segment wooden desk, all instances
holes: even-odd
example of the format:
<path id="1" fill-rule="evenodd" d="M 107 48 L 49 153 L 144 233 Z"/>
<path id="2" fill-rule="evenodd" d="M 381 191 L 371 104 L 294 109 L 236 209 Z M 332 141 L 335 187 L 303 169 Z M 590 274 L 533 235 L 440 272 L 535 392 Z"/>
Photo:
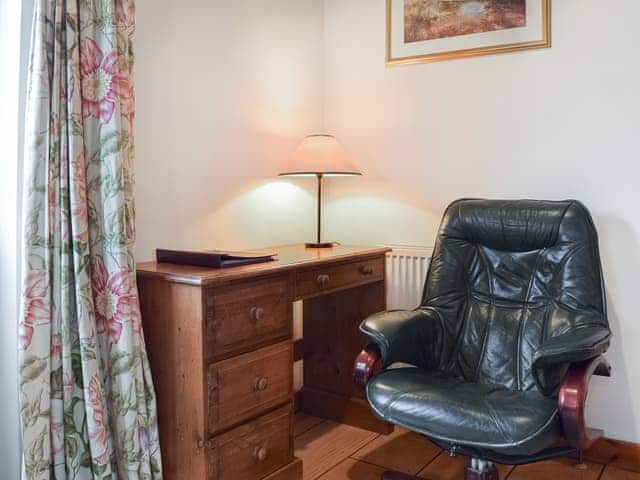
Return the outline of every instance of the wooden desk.
<path id="1" fill-rule="evenodd" d="M 374 418 L 360 390 L 353 385 L 351 378 L 352 364 L 365 341 L 356 328 L 364 317 L 385 309 L 385 248 L 338 246 L 331 249 L 305 249 L 302 244 L 269 249 L 278 253 L 278 261 L 220 270 L 148 262 L 138 265 L 138 283 L 145 336 L 157 395 L 164 474 L 166 479 L 249 480 L 299 480 L 302 476 L 301 462 L 293 456 L 293 358 L 304 358 L 304 387 L 300 395 L 299 409 L 307 413 L 380 432 L 390 432 L 391 426 Z M 292 335 L 292 302 L 303 299 L 304 340 L 293 343 Z"/>

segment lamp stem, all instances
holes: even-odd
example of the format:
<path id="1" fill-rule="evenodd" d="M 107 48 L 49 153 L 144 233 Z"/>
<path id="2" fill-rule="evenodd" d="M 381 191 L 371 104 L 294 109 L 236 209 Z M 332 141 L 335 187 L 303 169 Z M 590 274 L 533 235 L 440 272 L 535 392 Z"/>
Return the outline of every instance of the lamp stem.
<path id="1" fill-rule="evenodd" d="M 317 183 L 317 227 L 316 242 L 309 242 L 305 244 L 307 248 L 330 248 L 334 246 L 333 242 L 322 242 L 322 186 L 324 174 L 320 173 L 316 173 Z"/>
<path id="2" fill-rule="evenodd" d="M 321 244 L 322 212 L 322 188 L 323 174 L 318 173 L 317 176 L 317 244 L 319 245 Z"/>

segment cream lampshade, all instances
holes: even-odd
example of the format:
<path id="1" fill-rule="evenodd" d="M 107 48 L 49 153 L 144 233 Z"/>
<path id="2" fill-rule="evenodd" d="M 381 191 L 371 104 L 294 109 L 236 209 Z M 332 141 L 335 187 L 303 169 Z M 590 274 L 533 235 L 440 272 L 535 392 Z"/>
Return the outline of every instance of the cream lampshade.
<path id="1" fill-rule="evenodd" d="M 279 174 L 281 176 L 315 176 L 317 180 L 317 224 L 316 241 L 306 243 L 307 248 L 327 248 L 333 246 L 333 242 L 323 242 L 321 233 L 322 219 L 322 181 L 325 176 L 346 176 L 361 175 L 351 163 L 344 149 L 333 135 L 317 134 L 307 136 L 293 153 L 292 158 L 295 167 Z"/>

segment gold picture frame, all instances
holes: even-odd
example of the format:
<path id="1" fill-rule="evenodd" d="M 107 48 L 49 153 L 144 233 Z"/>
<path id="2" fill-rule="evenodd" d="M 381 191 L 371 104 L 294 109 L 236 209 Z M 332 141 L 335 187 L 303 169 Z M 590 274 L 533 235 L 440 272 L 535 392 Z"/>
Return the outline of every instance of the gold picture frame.
<path id="1" fill-rule="evenodd" d="M 386 62 L 387 66 L 395 66 L 440 61 L 477 56 L 512 52 L 533 49 L 548 48 L 552 47 L 551 13 L 551 4 L 552 0 L 541 0 L 541 18 L 542 38 L 536 40 L 510 43 L 472 48 L 466 48 L 432 53 L 394 57 L 393 53 L 392 36 L 392 23 L 393 4 L 394 0 L 386 0 Z"/>

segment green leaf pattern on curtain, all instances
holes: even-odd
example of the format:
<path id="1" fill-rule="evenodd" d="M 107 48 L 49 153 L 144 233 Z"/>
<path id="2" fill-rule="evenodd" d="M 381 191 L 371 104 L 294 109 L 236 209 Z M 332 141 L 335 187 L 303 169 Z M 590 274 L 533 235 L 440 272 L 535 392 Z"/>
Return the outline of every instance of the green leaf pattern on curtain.
<path id="1" fill-rule="evenodd" d="M 134 15 L 134 0 L 36 0 L 31 55 L 27 115 L 23 296 L 19 328 L 21 413 L 23 442 L 23 479 L 162 479 L 155 396 L 143 338 L 133 256 L 134 230 L 133 174 L 134 144 L 133 139 L 134 97 L 132 84 Z"/>

